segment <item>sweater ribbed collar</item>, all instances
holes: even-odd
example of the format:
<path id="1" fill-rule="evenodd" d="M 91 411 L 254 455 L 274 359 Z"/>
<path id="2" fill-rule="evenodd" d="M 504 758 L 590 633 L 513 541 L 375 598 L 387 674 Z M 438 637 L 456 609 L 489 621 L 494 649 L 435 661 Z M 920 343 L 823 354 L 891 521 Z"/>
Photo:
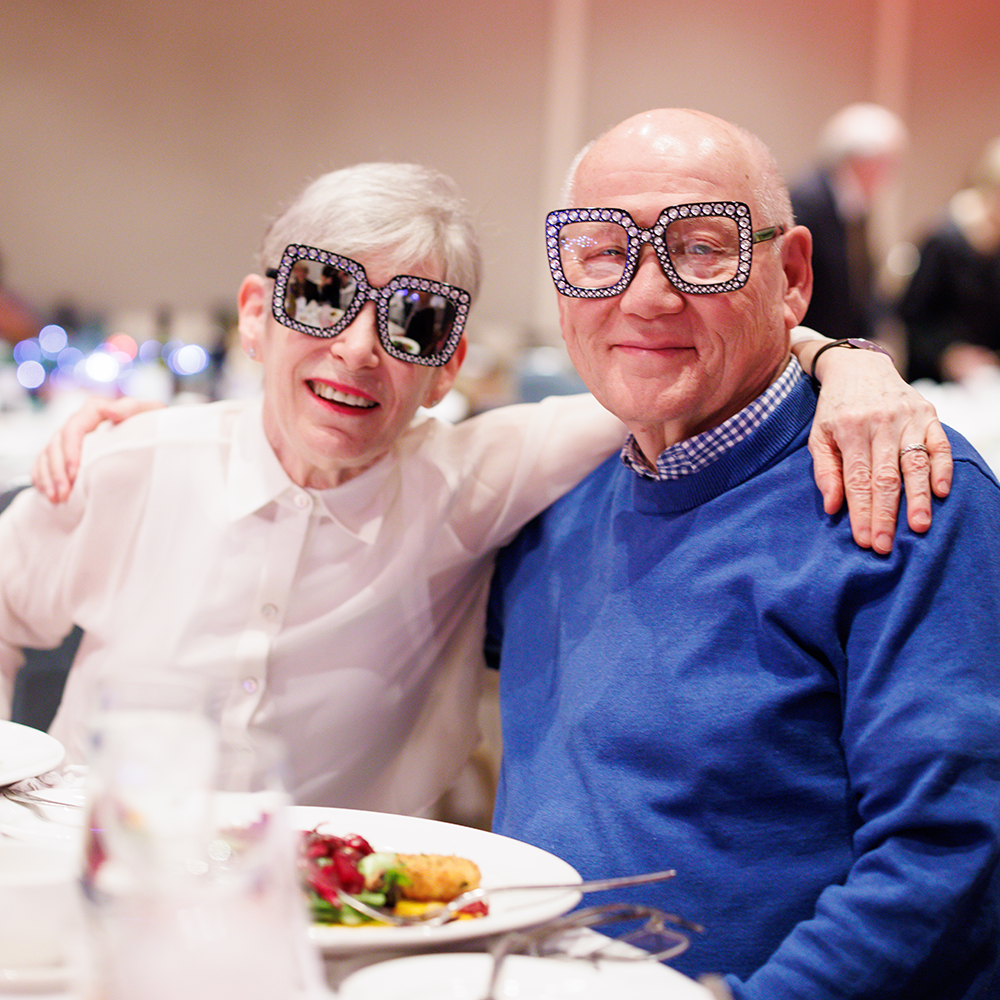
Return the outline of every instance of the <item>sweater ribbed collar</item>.
<path id="1" fill-rule="evenodd" d="M 667 447 L 657 458 L 655 470 L 649 469 L 633 435 L 629 435 L 622 452 L 622 461 L 640 475 L 652 479 L 670 479 L 696 472 L 712 463 L 724 452 L 748 436 L 776 409 L 798 381 L 805 376 L 794 354 L 778 379 L 748 405 L 716 427 Z"/>
<path id="2" fill-rule="evenodd" d="M 690 509 L 709 501 L 748 480 L 757 473 L 773 464 L 800 438 L 808 434 L 816 404 L 816 392 L 808 379 L 801 378 L 784 399 L 752 432 L 700 471 L 673 480 L 649 480 L 621 466 L 621 474 L 631 479 L 634 509 L 646 513 L 671 513 Z"/>

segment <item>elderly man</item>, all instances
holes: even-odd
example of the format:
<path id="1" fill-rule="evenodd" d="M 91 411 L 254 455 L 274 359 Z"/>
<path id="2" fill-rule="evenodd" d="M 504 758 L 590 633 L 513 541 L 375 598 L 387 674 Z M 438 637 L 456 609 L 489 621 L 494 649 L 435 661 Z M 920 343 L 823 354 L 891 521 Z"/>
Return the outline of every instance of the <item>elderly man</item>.
<path id="1" fill-rule="evenodd" d="M 499 656 L 504 757 L 494 828 L 564 856 L 587 877 L 677 867 L 677 879 L 635 897 L 705 923 L 707 931 L 675 965 L 687 972 L 722 971 L 739 999 L 983 996 L 1000 941 L 991 887 L 1000 849 L 1000 487 L 978 455 L 955 434 L 953 488 L 924 538 L 903 526 L 888 557 L 854 546 L 845 517 L 825 514 L 809 484 L 807 438 L 815 404 L 815 388 L 789 353 L 789 331 L 800 321 L 811 295 L 810 233 L 793 224 L 788 196 L 773 159 L 756 137 L 697 111 L 661 110 L 631 118 L 600 138 L 577 163 L 565 209 L 548 216 L 548 245 L 565 343 L 587 386 L 632 432 L 622 458 L 612 457 L 525 529 L 498 560 L 490 606 L 491 646 Z"/>

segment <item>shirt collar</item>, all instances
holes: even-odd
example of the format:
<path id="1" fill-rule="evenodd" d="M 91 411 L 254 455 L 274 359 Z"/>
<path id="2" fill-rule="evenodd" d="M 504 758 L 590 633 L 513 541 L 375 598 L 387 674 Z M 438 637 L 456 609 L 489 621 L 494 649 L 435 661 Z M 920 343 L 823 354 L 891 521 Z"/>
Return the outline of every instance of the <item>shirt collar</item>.
<path id="1" fill-rule="evenodd" d="M 266 437 L 263 426 L 263 399 L 256 399 L 238 411 L 232 436 L 226 487 L 226 510 L 231 523 L 256 512 L 269 503 L 303 492 L 286 473 Z M 373 544 L 382 526 L 385 506 L 390 493 L 389 480 L 394 468 L 394 462 L 383 459 L 349 482 L 329 490 L 308 489 L 315 502 L 314 510 L 321 516 L 337 522 L 344 530 L 366 544 Z"/>
<path id="2" fill-rule="evenodd" d="M 264 433 L 262 416 L 263 400 L 258 398 L 241 409 L 236 417 L 229 458 L 226 505 L 228 516 L 234 522 L 255 512 L 271 501 L 276 500 L 287 490 L 295 486 L 285 472 Z"/>
<path id="3" fill-rule="evenodd" d="M 715 461 L 731 448 L 747 437 L 773 413 L 804 375 L 794 354 L 779 378 L 763 393 L 742 410 L 718 426 L 668 447 L 657 458 L 655 471 L 648 468 L 634 437 L 630 434 L 620 455 L 623 463 L 644 478 L 655 480 L 675 479 L 698 472 Z"/>

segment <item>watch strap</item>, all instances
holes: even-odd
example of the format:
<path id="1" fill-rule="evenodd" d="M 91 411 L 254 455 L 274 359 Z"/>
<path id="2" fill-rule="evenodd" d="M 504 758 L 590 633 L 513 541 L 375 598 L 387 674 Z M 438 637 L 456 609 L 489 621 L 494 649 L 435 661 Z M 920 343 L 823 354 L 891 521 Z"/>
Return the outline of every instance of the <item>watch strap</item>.
<path id="1" fill-rule="evenodd" d="M 851 349 L 858 349 L 872 351 L 891 357 L 888 351 L 880 345 L 872 341 L 861 338 L 845 338 L 826 343 L 817 351 L 813 358 L 810 371 L 810 377 L 816 382 L 816 366 L 820 357 L 825 351 L 837 347 L 843 347 Z"/>

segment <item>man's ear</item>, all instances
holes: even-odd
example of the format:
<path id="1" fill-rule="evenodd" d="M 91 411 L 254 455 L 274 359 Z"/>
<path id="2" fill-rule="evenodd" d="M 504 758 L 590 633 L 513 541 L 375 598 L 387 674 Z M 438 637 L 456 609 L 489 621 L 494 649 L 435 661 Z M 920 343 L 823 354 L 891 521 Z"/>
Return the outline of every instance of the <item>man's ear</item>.
<path id="1" fill-rule="evenodd" d="M 800 324 L 807 310 L 811 297 L 813 282 L 813 275 L 811 263 L 812 249 L 812 239 L 810 231 L 805 226 L 794 226 L 781 237 L 782 266 L 785 278 L 784 307 L 786 329 L 790 330 Z"/>
<path id="2" fill-rule="evenodd" d="M 259 358 L 264 337 L 269 301 L 268 281 L 258 274 L 249 274 L 243 279 L 238 294 L 238 326 L 242 348 L 246 354 L 252 358 Z"/>
<path id="3" fill-rule="evenodd" d="M 465 356 L 467 348 L 467 341 L 464 335 L 460 340 L 454 353 L 446 364 L 439 367 L 424 399 L 423 406 L 429 408 L 440 402 L 452 387 Z"/>

